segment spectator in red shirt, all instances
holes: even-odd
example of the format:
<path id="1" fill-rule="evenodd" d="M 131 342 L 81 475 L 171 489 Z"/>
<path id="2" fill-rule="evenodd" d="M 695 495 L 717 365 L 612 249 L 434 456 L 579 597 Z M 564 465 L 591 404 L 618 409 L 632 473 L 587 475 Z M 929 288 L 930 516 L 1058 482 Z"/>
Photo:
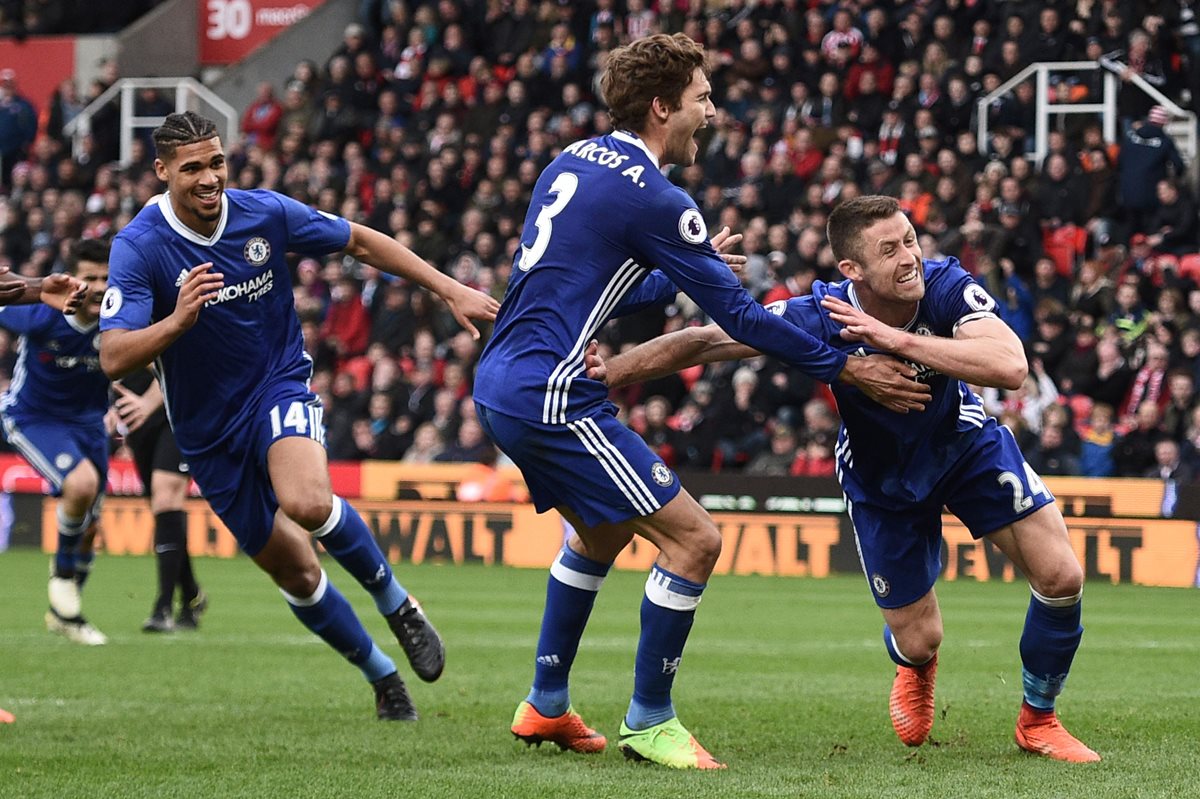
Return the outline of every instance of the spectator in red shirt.
<path id="1" fill-rule="evenodd" d="M 276 100 L 272 83 L 264 81 L 259 84 L 255 100 L 248 106 L 241 119 L 240 129 L 248 145 L 256 145 L 267 150 L 273 149 L 284 110 L 281 104 Z"/>
<path id="2" fill-rule="evenodd" d="M 344 277 L 338 280 L 331 293 L 331 302 L 320 331 L 321 338 L 337 352 L 339 366 L 352 358 L 365 353 L 370 333 L 370 316 L 361 301 L 358 287 L 352 278 Z"/>

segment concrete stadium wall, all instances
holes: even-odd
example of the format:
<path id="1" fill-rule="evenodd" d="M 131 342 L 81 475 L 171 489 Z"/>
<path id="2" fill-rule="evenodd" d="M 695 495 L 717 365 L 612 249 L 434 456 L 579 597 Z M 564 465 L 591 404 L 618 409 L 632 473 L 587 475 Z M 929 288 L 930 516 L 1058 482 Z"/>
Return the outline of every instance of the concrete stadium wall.
<path id="1" fill-rule="evenodd" d="M 195 0 L 170 0 L 160 5 L 123 31 L 117 38 L 118 43 L 117 62 L 121 77 L 190 77 L 196 75 L 199 65 L 198 5 Z"/>
<path id="2" fill-rule="evenodd" d="M 257 84 L 267 80 L 281 90 L 298 62 L 305 58 L 311 59 L 321 66 L 341 43 L 344 27 L 357 19 L 357 3 L 353 0 L 329 0 L 255 52 L 243 61 L 224 71 L 217 80 L 204 82 L 241 113 L 254 98 Z"/>

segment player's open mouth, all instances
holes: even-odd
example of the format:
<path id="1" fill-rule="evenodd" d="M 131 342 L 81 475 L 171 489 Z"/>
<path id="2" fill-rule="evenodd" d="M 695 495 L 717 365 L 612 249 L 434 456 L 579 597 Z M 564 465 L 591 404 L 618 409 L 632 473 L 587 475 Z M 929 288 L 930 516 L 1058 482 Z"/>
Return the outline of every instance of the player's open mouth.
<path id="1" fill-rule="evenodd" d="M 915 281 L 918 275 L 918 270 L 915 268 L 901 276 L 897 282 L 901 284 L 905 284 Z"/>
<path id="2" fill-rule="evenodd" d="M 201 203 L 209 205 L 216 203 L 218 200 L 220 192 L 219 189 L 214 189 L 210 191 L 198 191 L 194 194 L 200 201 Z"/>

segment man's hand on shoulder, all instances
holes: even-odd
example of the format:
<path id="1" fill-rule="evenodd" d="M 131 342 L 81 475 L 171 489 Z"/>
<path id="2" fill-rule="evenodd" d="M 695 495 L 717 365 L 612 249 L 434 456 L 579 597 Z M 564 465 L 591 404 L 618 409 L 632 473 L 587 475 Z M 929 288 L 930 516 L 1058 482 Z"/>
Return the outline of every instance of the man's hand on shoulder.
<path id="1" fill-rule="evenodd" d="M 871 355 L 863 357 L 852 356 L 846 360 L 846 364 L 838 379 L 859 389 L 872 400 L 897 413 L 907 413 L 911 411 L 922 411 L 931 397 L 930 386 L 915 381 L 916 370 L 907 364 L 885 355 Z"/>

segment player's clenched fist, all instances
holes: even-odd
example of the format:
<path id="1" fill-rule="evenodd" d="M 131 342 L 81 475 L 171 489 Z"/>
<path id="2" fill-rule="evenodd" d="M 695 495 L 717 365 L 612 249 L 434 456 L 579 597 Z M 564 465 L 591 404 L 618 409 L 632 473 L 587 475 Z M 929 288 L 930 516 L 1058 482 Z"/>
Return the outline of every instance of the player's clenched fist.
<path id="1" fill-rule="evenodd" d="M 223 274 L 211 271 L 214 265 L 209 262 L 196 266 L 190 270 L 181 285 L 173 315 L 182 329 L 189 329 L 196 323 L 201 308 L 208 302 L 217 298 L 219 292 L 223 285 Z"/>

